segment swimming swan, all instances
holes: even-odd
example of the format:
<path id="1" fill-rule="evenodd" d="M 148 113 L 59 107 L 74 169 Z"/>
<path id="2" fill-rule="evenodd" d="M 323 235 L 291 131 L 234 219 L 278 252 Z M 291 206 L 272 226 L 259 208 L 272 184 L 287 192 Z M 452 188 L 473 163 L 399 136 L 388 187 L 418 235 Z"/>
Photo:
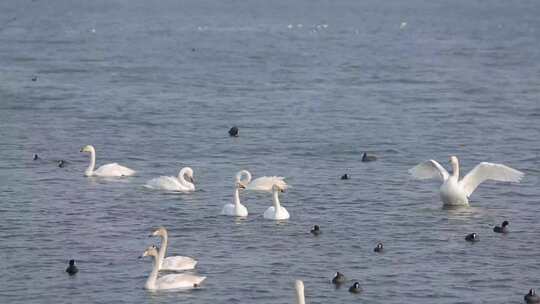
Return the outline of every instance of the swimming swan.
<path id="1" fill-rule="evenodd" d="M 157 290 L 178 289 L 189 289 L 200 286 L 200 284 L 207 278 L 188 274 L 170 274 L 162 276 L 158 278 L 158 274 L 159 270 L 158 268 L 159 256 L 156 246 L 151 246 L 146 249 L 141 257 L 150 256 L 154 257 L 153 262 L 153 268 L 149 276 L 145 285 L 145 289 L 151 290 L 153 291 Z"/>
<path id="2" fill-rule="evenodd" d="M 231 216 L 248 217 L 248 211 L 246 207 L 240 203 L 239 192 L 239 188 L 245 188 L 244 184 L 241 182 L 242 170 L 236 175 L 235 182 L 235 188 L 233 200 L 233 203 L 229 203 L 223 206 L 221 214 Z"/>
<path id="3" fill-rule="evenodd" d="M 81 148 L 80 152 L 86 152 L 90 153 L 90 163 L 88 167 L 85 171 L 85 176 L 113 177 L 130 176 L 135 174 L 135 171 L 126 167 L 120 165 L 116 163 L 112 163 L 104 165 L 100 167 L 96 170 L 94 170 L 95 166 L 95 148 L 91 145 L 87 145 Z"/>
<path id="4" fill-rule="evenodd" d="M 280 205 L 279 197 L 278 196 L 279 192 L 283 192 L 286 190 L 276 183 L 272 187 L 273 202 L 273 206 L 269 207 L 264 213 L 264 218 L 274 220 L 283 220 L 291 218 L 288 212 L 285 208 Z"/>
<path id="5" fill-rule="evenodd" d="M 296 280 L 295 282 L 295 286 L 296 294 L 297 304 L 305 304 L 304 287 L 304 285 L 302 281 L 300 280 Z"/>
<path id="6" fill-rule="evenodd" d="M 246 181 L 242 181 L 246 189 L 252 191 L 257 191 L 272 192 L 272 186 L 276 184 L 280 186 L 281 188 L 286 189 L 288 184 L 284 181 L 284 177 L 276 176 L 263 176 L 256 179 L 252 180 L 252 176 L 250 172 L 246 170 L 243 170 L 238 173 L 246 176 Z"/>
<path id="7" fill-rule="evenodd" d="M 180 256 L 175 256 L 165 257 L 168 244 L 168 235 L 167 231 L 164 227 L 160 227 L 149 236 L 161 236 L 161 244 L 158 257 L 158 270 L 169 271 L 181 271 L 185 270 L 194 269 L 197 263 L 197 261 L 190 257 Z"/>
<path id="8" fill-rule="evenodd" d="M 168 176 L 162 176 L 149 180 L 145 186 L 148 188 L 161 190 L 183 192 L 191 192 L 195 191 L 195 188 L 193 174 L 193 170 L 189 167 L 184 167 L 179 171 L 178 177 Z"/>
<path id="9" fill-rule="evenodd" d="M 440 196 L 444 206 L 469 206 L 468 198 L 481 183 L 487 180 L 491 180 L 513 182 L 519 182 L 523 176 L 524 173 L 501 164 L 482 162 L 469 172 L 463 179 L 459 180 L 459 163 L 456 156 L 451 156 L 450 160 L 452 167 L 452 176 L 437 162 L 433 160 L 429 160 L 418 165 L 410 169 L 409 172 L 412 176 L 418 179 L 438 179 L 443 182 L 440 188 Z"/>

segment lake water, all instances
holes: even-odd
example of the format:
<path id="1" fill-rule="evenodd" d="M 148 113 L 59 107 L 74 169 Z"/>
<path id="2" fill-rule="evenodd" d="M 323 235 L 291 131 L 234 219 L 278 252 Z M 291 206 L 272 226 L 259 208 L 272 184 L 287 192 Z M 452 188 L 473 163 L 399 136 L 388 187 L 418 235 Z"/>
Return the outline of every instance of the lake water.
<path id="1" fill-rule="evenodd" d="M 540 226 L 539 215 L 540 131 L 540 3 L 536 1 L 400 1 L 307 1 L 194 1 L 149 1 L 137 0 L 59 1 L 0 1 L 0 303 L 294 303 L 294 279 L 305 281 L 307 303 L 521 303 L 528 288 L 540 288 Z M 464 173 L 481 161 L 501 162 L 526 173 L 521 185 L 486 182 L 473 193 L 470 209 L 442 210 L 435 181 L 413 181 L 406 170 L 432 157 L 447 166 L 449 155 L 459 155 Z M 208 277 L 201 288 L 190 292 L 148 292 L 142 288 L 152 265 L 150 259 L 138 259 L 146 247 L 159 241 L 146 236 L 160 224 L 169 228 L 170 253 L 198 258 L 197 273 Z M 244 168 L 255 175 L 284 175 L 291 187 L 280 199 L 292 217 L 281 224 L 261 218 L 271 202 L 271 195 L 244 193 L 240 194 L 251 215 L 242 221 L 219 215 L 222 206 L 232 199 L 234 174 Z M 78 152 L 86 143 L 96 146 L 98 165 L 115 161 L 139 171 L 138 175 L 115 182 L 83 177 L 89 156 Z M 154 192 L 142 187 L 147 180 L 162 175 L 176 175 L 183 165 L 194 168 L 198 191 L 188 194 Z M 361 283 L 365 293 L 353 296 L 344 288 L 336 290 L 329 282 L 336 270 Z M 70 278 L 64 271 L 69 259 L 75 258 L 81 272 Z M 496 235 L 491 228 L 509 219 L 511 234 Z M 481 241 L 472 245 L 464 241 L 465 234 L 479 232 Z M 380 157 L 375 163 L 360 162 L 364 150 Z M 240 128 L 240 138 L 230 138 L 226 132 L 233 124 Z M 324 233 L 319 237 L 310 236 L 309 228 L 318 223 Z M 379 240 L 385 244 L 385 254 L 374 254 L 373 248 Z M 56 167 L 56 159 L 68 160 L 64 168 Z M 345 182 L 338 178 L 345 172 L 353 177 Z M 35 152 L 43 159 L 32 161 Z"/>

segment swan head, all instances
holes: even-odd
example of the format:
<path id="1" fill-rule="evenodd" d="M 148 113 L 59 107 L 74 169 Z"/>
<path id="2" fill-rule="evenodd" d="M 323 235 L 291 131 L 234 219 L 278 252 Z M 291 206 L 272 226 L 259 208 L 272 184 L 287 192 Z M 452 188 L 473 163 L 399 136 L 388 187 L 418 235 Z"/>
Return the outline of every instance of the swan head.
<path id="1" fill-rule="evenodd" d="M 165 227 L 160 227 L 154 231 L 150 236 L 154 236 L 167 237 L 167 231 Z"/>
<path id="2" fill-rule="evenodd" d="M 238 172 L 235 177 L 235 182 L 242 184 L 244 187 L 251 182 L 252 177 L 250 172 L 246 170 L 242 170 Z M 246 177 L 245 178 L 245 179 L 242 178 Z"/>
<path id="3" fill-rule="evenodd" d="M 153 246 L 148 247 L 143 253 L 141 257 L 152 256 L 157 257 L 158 255 L 158 250 L 156 246 L 155 245 L 151 245 Z"/>
<path id="4" fill-rule="evenodd" d="M 179 179 L 183 176 L 185 179 L 187 181 L 194 184 L 195 182 L 193 169 L 189 167 L 184 167 L 180 172 L 178 177 Z"/>
<path id="5" fill-rule="evenodd" d="M 238 189 L 245 189 L 246 187 L 242 182 L 236 181 L 235 183 L 235 187 Z"/>
<path id="6" fill-rule="evenodd" d="M 285 188 L 284 188 L 277 184 L 273 184 L 272 189 L 273 191 L 278 192 L 285 192 Z"/>
<path id="7" fill-rule="evenodd" d="M 453 169 L 455 167 L 453 166 L 458 166 L 459 164 L 459 162 L 457 156 L 450 156 L 450 160 L 449 158 L 450 163 L 452 166 Z"/>
<path id="8" fill-rule="evenodd" d="M 304 290 L 304 286 L 303 281 L 299 280 L 296 280 L 295 283 L 295 289 L 298 291 L 302 291 Z"/>
<path id="9" fill-rule="evenodd" d="M 91 145 L 87 145 L 83 147 L 80 150 L 80 152 L 86 152 L 90 153 L 95 152 L 95 150 L 93 146 Z"/>

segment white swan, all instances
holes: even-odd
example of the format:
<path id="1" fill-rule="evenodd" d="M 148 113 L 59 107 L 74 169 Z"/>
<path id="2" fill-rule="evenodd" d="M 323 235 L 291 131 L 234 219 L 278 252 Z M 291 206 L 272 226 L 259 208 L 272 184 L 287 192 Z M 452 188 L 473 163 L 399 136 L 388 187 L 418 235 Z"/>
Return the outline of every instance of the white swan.
<path id="1" fill-rule="evenodd" d="M 305 304 L 304 287 L 304 285 L 302 281 L 300 280 L 296 280 L 295 282 L 295 286 L 296 294 L 297 304 Z"/>
<path id="2" fill-rule="evenodd" d="M 163 227 L 161 227 L 156 230 L 150 236 L 161 236 L 161 244 L 158 257 L 158 270 L 169 271 L 181 271 L 185 270 L 194 269 L 197 263 L 197 261 L 190 257 L 180 256 L 175 256 L 165 257 L 168 244 L 168 235 L 167 230 Z"/>
<path id="3" fill-rule="evenodd" d="M 94 170 L 95 166 L 95 148 L 91 145 L 87 145 L 81 148 L 80 152 L 86 152 L 90 153 L 90 163 L 88 167 L 85 171 L 85 176 L 113 177 L 130 176 L 135 174 L 135 171 L 126 167 L 120 165 L 116 163 L 112 163 L 104 165 L 100 167 L 96 170 Z"/>
<path id="4" fill-rule="evenodd" d="M 252 181 L 252 176 L 250 172 L 246 170 L 243 170 L 238 173 L 246 176 L 246 181 L 242 181 L 246 189 L 250 191 L 257 191 L 272 192 L 272 186 L 276 184 L 280 186 L 282 189 L 286 189 L 288 184 L 284 181 L 284 177 L 276 176 L 264 176 L 257 178 Z"/>
<path id="5" fill-rule="evenodd" d="M 444 206 L 469 206 L 468 198 L 481 183 L 487 180 L 491 180 L 513 182 L 519 182 L 525 173 L 521 172 L 504 165 L 485 162 L 480 163 L 473 169 L 461 180 L 459 180 L 459 163 L 456 156 L 451 156 L 450 160 L 452 167 L 452 176 L 437 162 L 433 160 L 429 160 L 414 167 L 409 170 L 410 174 L 417 179 L 438 179 L 443 182 L 440 188 L 440 195 L 443 202 Z"/>
<path id="6" fill-rule="evenodd" d="M 284 190 L 280 185 L 274 184 L 272 187 L 273 202 L 273 206 L 269 207 L 264 213 L 264 218 L 274 220 L 283 220 L 291 218 L 288 212 L 285 208 L 280 205 L 279 197 L 278 196 L 279 192 L 284 192 L 285 188 Z"/>
<path id="7" fill-rule="evenodd" d="M 178 177 L 166 176 L 162 176 L 152 179 L 147 182 L 145 186 L 148 188 L 162 190 L 170 191 L 187 192 L 191 192 L 195 191 L 195 188 L 193 174 L 193 170 L 189 167 L 184 167 L 179 171 Z"/>
<path id="8" fill-rule="evenodd" d="M 189 289 L 200 286 L 200 284 L 207 278 L 199 276 L 187 274 L 170 274 L 162 276 L 158 278 L 158 271 L 159 273 L 158 264 L 158 252 L 156 246 L 152 246 L 147 248 L 144 252 L 142 256 L 150 256 L 154 257 L 153 262 L 153 268 L 149 276 L 145 285 L 146 289 L 154 291 L 156 290 L 179 289 Z"/>
<path id="9" fill-rule="evenodd" d="M 244 184 L 241 182 L 242 170 L 236 175 L 235 182 L 235 189 L 233 199 L 233 203 L 229 203 L 223 206 L 221 214 L 230 216 L 247 217 L 248 215 L 248 211 L 246 207 L 240 203 L 239 192 L 239 188 L 245 188 Z"/>

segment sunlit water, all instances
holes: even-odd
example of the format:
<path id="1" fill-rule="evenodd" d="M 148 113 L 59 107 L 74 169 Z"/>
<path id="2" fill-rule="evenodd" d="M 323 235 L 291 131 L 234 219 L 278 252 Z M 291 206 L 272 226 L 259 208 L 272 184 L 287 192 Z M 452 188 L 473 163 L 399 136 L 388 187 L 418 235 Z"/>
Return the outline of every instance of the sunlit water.
<path id="1" fill-rule="evenodd" d="M 104 1 L 0 1 L 0 294 L 1 303 L 293 303 L 295 278 L 305 280 L 307 303 L 520 303 L 529 288 L 540 288 L 539 154 L 540 116 L 540 4 L 536 1 L 237 1 Z M 480 161 L 502 162 L 527 173 L 521 185 L 485 183 L 472 195 L 472 209 L 442 210 L 437 191 L 438 183 L 411 180 L 406 170 L 429 157 L 446 164 L 450 154 L 459 155 L 465 173 Z M 200 289 L 188 292 L 147 293 L 143 288 L 152 261 L 138 258 L 146 247 L 158 240 L 146 237 L 159 224 L 169 228 L 171 253 L 195 257 L 199 262 L 196 272 L 208 277 Z M 244 168 L 256 175 L 285 175 L 291 187 L 281 198 L 292 217 L 281 224 L 262 219 L 262 212 L 271 205 L 271 195 L 241 193 L 251 215 L 244 221 L 218 215 L 223 205 L 232 199 L 234 174 Z M 82 176 L 89 159 L 78 150 L 87 143 L 96 146 L 98 165 L 115 161 L 139 171 L 137 176 L 114 182 Z M 194 168 L 198 191 L 191 194 L 160 193 L 143 188 L 145 181 L 160 175 L 175 175 L 186 164 Z M 337 290 L 328 282 L 337 270 L 364 286 L 364 294 L 350 295 L 345 287 Z M 76 259 L 81 272 L 70 278 L 64 271 L 70 258 Z M 512 233 L 498 236 L 491 228 L 508 219 Z M 481 241 L 471 245 L 462 238 L 471 231 L 479 233 Z M 373 163 L 359 162 L 364 150 L 380 157 Z M 319 224 L 324 234 L 315 238 L 308 233 L 312 224 Z M 240 128 L 240 138 L 230 138 L 226 131 L 235 124 Z M 385 244 L 385 254 L 374 254 L 373 248 L 379 240 Z M 57 158 L 69 161 L 63 169 L 56 166 Z M 344 172 L 352 176 L 351 181 L 338 179 Z M 35 152 L 43 159 L 32 161 Z"/>

